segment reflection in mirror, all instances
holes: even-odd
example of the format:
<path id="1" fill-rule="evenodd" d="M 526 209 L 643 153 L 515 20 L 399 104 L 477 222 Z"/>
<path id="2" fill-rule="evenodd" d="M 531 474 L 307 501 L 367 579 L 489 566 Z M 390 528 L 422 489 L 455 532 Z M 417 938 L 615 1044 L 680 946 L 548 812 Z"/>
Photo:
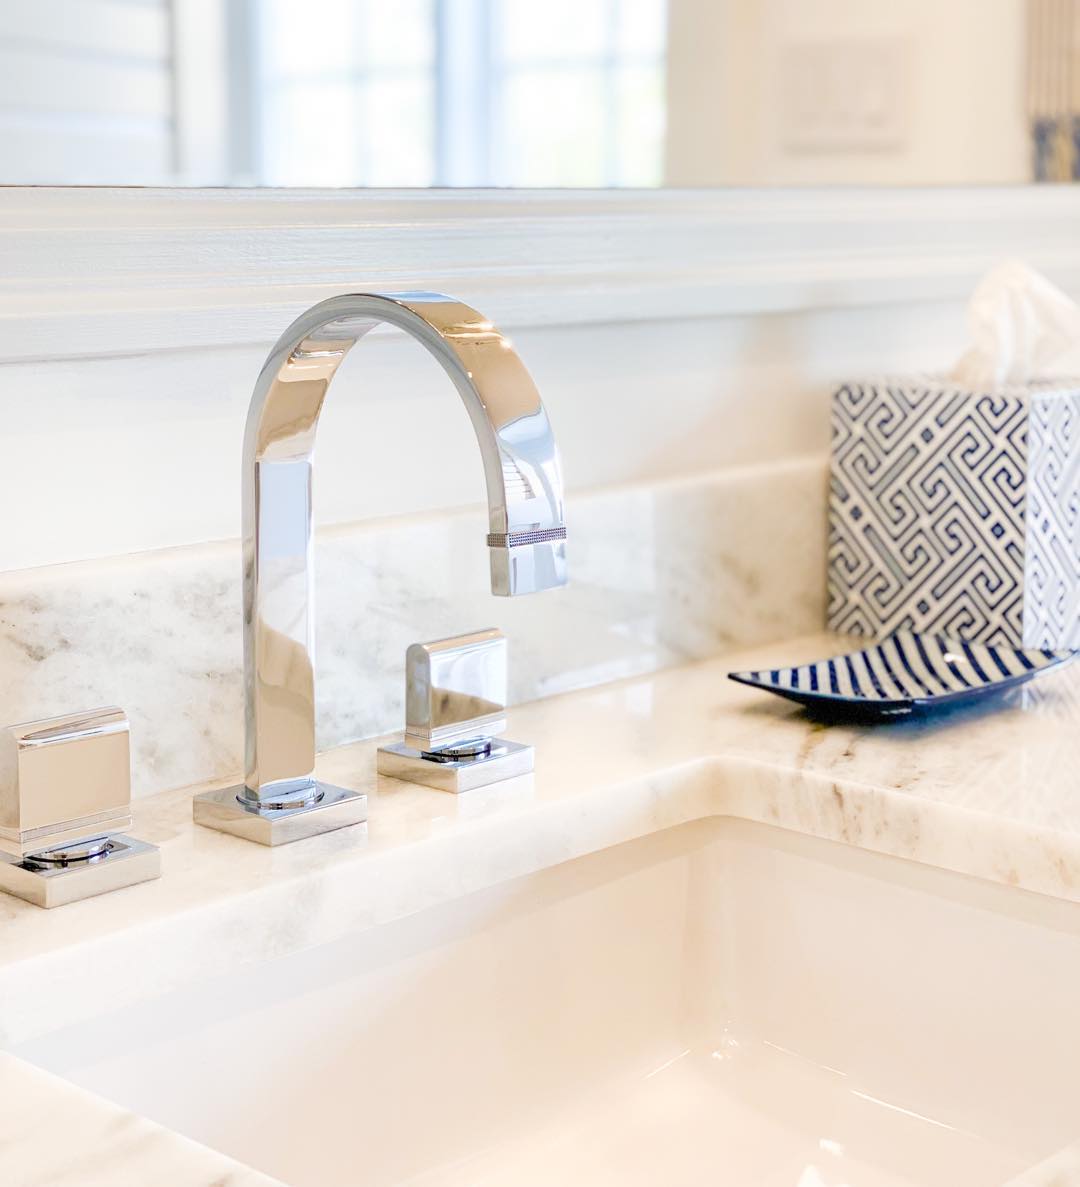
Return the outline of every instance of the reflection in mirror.
<path id="1" fill-rule="evenodd" d="M 20 184 L 336 186 L 586 186 L 856 184 L 972 184 L 1076 179 L 1080 132 L 1080 0 L 678 0 L 164 0 L 39 0 L 0 5 L 0 183 Z"/>

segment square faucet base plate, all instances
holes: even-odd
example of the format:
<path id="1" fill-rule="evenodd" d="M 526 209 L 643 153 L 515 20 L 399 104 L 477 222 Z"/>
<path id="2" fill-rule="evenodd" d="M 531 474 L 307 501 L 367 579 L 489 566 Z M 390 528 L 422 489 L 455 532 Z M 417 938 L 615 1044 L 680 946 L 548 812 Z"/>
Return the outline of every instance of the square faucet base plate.
<path id="1" fill-rule="evenodd" d="M 43 908 L 51 908 L 159 878 L 161 871 L 161 855 L 157 847 L 121 834 L 110 836 L 108 851 L 101 856 L 64 865 L 36 866 L 26 859 L 0 853 L 0 890 Z"/>
<path id="2" fill-rule="evenodd" d="M 530 773 L 534 768 L 534 747 L 495 738 L 490 753 L 481 757 L 443 762 L 427 758 L 420 752 L 401 743 L 379 747 L 376 765 L 380 774 L 454 793 L 460 793 Z"/>
<path id="3" fill-rule="evenodd" d="M 195 823 L 268 846 L 276 846 L 362 823 L 367 819 L 367 795 L 323 783 L 316 783 L 321 796 L 317 802 L 297 807 L 273 808 L 258 808 L 240 800 L 239 796 L 245 789 L 240 785 L 202 793 L 193 797 L 193 816 Z"/>

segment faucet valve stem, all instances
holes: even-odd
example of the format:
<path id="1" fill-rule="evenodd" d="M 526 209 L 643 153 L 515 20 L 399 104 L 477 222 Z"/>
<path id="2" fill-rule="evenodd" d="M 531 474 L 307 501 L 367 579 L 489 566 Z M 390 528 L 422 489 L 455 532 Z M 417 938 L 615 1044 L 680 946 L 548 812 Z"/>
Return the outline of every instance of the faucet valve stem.
<path id="1" fill-rule="evenodd" d="M 491 738 L 479 737 L 429 751 L 421 751 L 422 757 L 427 760 L 438 762 L 446 762 L 470 760 L 488 756 L 491 752 L 493 743 Z"/>

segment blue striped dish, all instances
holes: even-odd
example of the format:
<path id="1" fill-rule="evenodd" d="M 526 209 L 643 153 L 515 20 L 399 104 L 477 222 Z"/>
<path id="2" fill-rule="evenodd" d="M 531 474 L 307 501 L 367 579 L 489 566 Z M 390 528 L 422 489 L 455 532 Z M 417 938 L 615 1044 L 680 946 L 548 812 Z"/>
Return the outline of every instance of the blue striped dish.
<path id="1" fill-rule="evenodd" d="M 893 718 L 950 706 L 1012 688 L 1072 659 L 1076 653 L 1018 649 L 988 645 L 911 632 L 897 632 L 872 647 L 796 667 L 728 673 L 731 679 L 819 709 L 829 709 L 865 717 Z"/>

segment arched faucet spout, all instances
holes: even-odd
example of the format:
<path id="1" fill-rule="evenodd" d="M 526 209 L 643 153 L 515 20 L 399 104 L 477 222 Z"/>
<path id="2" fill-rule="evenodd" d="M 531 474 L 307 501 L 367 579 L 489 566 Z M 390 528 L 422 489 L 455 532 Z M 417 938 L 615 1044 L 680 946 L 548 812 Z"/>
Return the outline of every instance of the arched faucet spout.
<path id="1" fill-rule="evenodd" d="M 421 342 L 442 365 L 463 399 L 479 444 L 486 479 L 489 513 L 488 544 L 492 592 L 503 596 L 529 593 L 566 584 L 562 478 L 558 453 L 548 417 L 531 378 L 507 339 L 477 311 L 439 293 L 412 293 L 339 295 L 310 308 L 288 328 L 270 353 L 258 379 L 248 414 L 243 457 L 244 633 L 246 720 L 246 775 L 240 796 L 255 808 L 308 803 L 319 793 L 314 777 L 315 727 L 312 532 L 312 471 L 317 425 L 326 392 L 341 361 L 360 338 L 380 322 L 399 327 Z"/>

